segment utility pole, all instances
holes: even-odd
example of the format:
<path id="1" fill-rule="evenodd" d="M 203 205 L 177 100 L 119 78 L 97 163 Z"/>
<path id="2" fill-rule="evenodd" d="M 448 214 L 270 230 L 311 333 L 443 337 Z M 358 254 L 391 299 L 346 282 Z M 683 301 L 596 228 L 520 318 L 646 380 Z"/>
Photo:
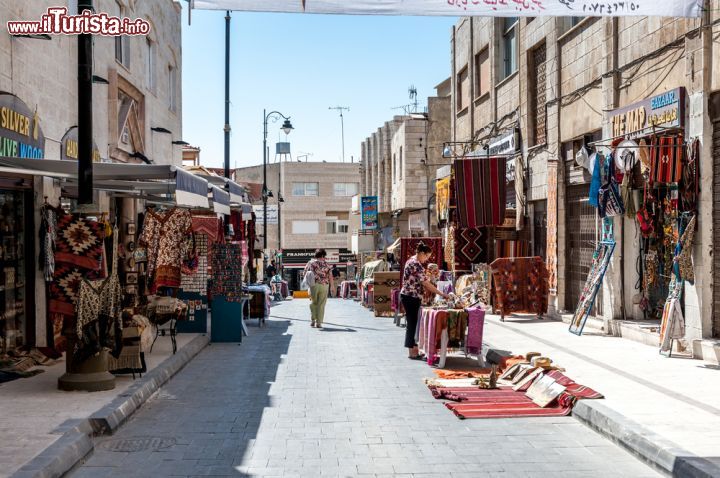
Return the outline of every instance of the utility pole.
<path id="1" fill-rule="evenodd" d="M 228 179 L 230 176 L 230 135 L 231 129 L 230 124 L 230 28 L 231 20 L 230 11 L 226 11 L 225 22 L 225 111 L 224 140 L 224 176 Z"/>
<path id="2" fill-rule="evenodd" d="M 93 40 L 91 34 L 80 34 L 78 38 L 78 68 L 77 73 L 78 105 L 78 202 L 82 205 L 90 205 L 93 201 L 93 166 L 92 162 L 93 150 L 93 102 L 92 98 L 93 52 Z M 93 0 L 79 0 L 78 5 L 78 15 L 87 9 L 94 13 Z"/>
<path id="3" fill-rule="evenodd" d="M 334 110 L 339 111 L 341 122 L 342 147 L 342 158 L 343 164 L 345 161 L 344 137 L 344 120 L 343 111 L 349 111 L 350 109 L 349 107 L 337 106 L 335 107 L 331 107 L 327 108 L 330 110 Z"/>

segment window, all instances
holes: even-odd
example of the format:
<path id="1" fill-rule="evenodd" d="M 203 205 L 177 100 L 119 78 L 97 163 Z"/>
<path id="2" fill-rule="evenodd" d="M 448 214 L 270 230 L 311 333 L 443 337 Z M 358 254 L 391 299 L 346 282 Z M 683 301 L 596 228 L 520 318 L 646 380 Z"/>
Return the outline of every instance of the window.
<path id="1" fill-rule="evenodd" d="M 339 234 L 345 234 L 349 232 L 349 222 L 347 221 L 342 221 L 342 220 L 337 223 L 338 224 L 337 229 Z"/>
<path id="2" fill-rule="evenodd" d="M 156 49 L 155 42 L 149 39 L 147 41 L 147 87 L 150 92 L 155 93 L 156 89 L 156 76 L 155 72 L 156 68 L 155 66 L 156 60 Z"/>
<path id="3" fill-rule="evenodd" d="M 319 221 L 315 220 L 293 220 L 292 223 L 292 234 L 319 234 Z"/>
<path id="4" fill-rule="evenodd" d="M 170 64 L 168 72 L 168 85 L 169 105 L 169 109 L 175 113 L 177 109 L 177 69 Z"/>
<path id="5" fill-rule="evenodd" d="M 336 234 L 337 232 L 337 222 L 333 220 L 331 220 L 326 222 L 326 234 Z"/>
<path id="6" fill-rule="evenodd" d="M 393 155 L 393 160 L 392 158 L 393 163 L 392 178 L 392 182 L 394 185 L 397 181 L 398 166 L 397 165 L 397 156 L 394 152 Z"/>
<path id="7" fill-rule="evenodd" d="M 358 183 L 334 183 L 334 195 L 338 197 L 351 197 L 358 194 Z"/>
<path id="8" fill-rule="evenodd" d="M 490 91 L 490 72 L 489 51 L 487 47 L 479 53 L 475 55 L 475 93 L 476 97 L 481 97 Z"/>
<path id="9" fill-rule="evenodd" d="M 501 78 L 504 79 L 513 74 L 517 69 L 517 33 L 518 17 L 505 17 L 502 22 L 502 30 L 503 34 L 502 43 L 502 71 Z"/>
<path id="10" fill-rule="evenodd" d="M 529 99 L 530 139 L 531 146 L 546 144 L 546 44 L 544 42 L 529 53 Z"/>
<path id="11" fill-rule="evenodd" d="M 399 161 L 398 176 L 399 180 L 402 180 L 403 176 L 403 149 L 401 145 L 399 153 Z"/>
<path id="12" fill-rule="evenodd" d="M 312 182 L 310 183 L 293 183 L 293 187 L 292 192 L 293 196 L 319 196 L 319 186 L 317 182 Z"/>
<path id="13" fill-rule="evenodd" d="M 115 55 L 116 61 L 123 65 L 125 68 L 130 69 L 130 37 L 121 35 L 115 37 Z M 117 5 L 119 13 L 119 17 L 125 17 L 125 11 L 123 6 L 118 3 Z"/>
<path id="14" fill-rule="evenodd" d="M 470 94 L 469 87 L 470 87 L 468 79 L 468 69 L 467 65 L 458 73 L 457 80 L 456 91 L 456 95 L 457 109 L 458 113 L 462 112 L 469 104 L 469 98 Z"/>
<path id="15" fill-rule="evenodd" d="M 326 234 L 344 234 L 348 233 L 349 229 L 349 221 L 345 220 L 338 220 L 335 218 L 330 218 L 326 220 Z"/>

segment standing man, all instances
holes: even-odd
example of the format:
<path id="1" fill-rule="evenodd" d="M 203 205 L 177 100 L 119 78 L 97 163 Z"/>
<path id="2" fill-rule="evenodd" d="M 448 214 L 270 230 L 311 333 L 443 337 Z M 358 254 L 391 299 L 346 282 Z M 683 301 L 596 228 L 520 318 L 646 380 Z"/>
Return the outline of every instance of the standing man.
<path id="1" fill-rule="evenodd" d="M 275 264 L 275 260 L 272 260 L 270 264 L 267 267 L 265 271 L 265 277 L 267 281 L 270 281 L 277 273 L 277 268 Z"/>
<path id="2" fill-rule="evenodd" d="M 323 328 L 325 306 L 327 301 L 329 290 L 334 287 L 334 283 L 330 265 L 326 261 L 327 252 L 323 249 L 317 249 L 313 259 L 308 262 L 303 273 L 303 277 L 308 271 L 312 271 L 314 276 L 314 284 L 310 289 L 311 301 L 310 305 L 311 317 L 311 327 Z"/>
<path id="3" fill-rule="evenodd" d="M 336 264 L 333 264 L 331 271 L 332 276 L 334 284 L 333 290 L 333 294 L 335 297 L 339 297 L 339 284 L 340 272 Z"/>

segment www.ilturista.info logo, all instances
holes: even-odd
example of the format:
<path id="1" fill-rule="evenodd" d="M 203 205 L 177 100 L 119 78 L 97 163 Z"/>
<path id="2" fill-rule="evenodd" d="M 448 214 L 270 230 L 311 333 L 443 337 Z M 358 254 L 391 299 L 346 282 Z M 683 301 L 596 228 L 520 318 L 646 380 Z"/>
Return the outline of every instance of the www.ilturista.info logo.
<path id="1" fill-rule="evenodd" d="M 41 34 L 58 35 L 75 35 L 84 34 L 110 36 L 135 35 L 147 35 L 151 29 L 150 23 L 142 19 L 133 19 L 111 16 L 106 13 L 95 13 L 89 10 L 84 10 L 80 15 L 68 15 L 67 7 L 52 7 L 47 9 L 46 14 L 42 15 L 40 21 L 7 21 L 7 27 L 10 35 L 37 35 Z"/>

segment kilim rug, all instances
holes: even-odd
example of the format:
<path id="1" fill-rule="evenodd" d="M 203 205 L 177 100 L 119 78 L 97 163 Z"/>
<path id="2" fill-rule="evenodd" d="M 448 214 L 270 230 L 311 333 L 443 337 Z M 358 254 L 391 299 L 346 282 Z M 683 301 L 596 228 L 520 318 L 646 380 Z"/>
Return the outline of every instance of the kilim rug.
<path id="1" fill-rule="evenodd" d="M 487 231 L 483 228 L 467 228 L 463 229 L 454 229 L 454 257 L 456 270 L 471 270 L 471 265 L 488 262 L 487 249 Z"/>
<path id="2" fill-rule="evenodd" d="M 553 370 L 546 373 L 546 375 L 554 379 L 559 384 L 566 387 L 565 393 L 569 394 L 578 399 L 600 399 L 604 398 L 603 395 L 591 388 L 577 383 L 557 370 Z"/>
<path id="3" fill-rule="evenodd" d="M 506 389 L 476 389 L 458 388 L 454 389 L 446 388 L 443 393 L 461 401 L 454 403 L 445 403 L 445 406 L 453 412 L 459 419 L 476 418 L 508 418 L 531 417 L 565 416 L 570 414 L 571 406 L 561 406 L 556 401 L 547 407 L 542 408 L 537 405 L 523 392 Z"/>
<path id="4" fill-rule="evenodd" d="M 434 237 L 430 238 L 401 238 L 401 245 L 400 260 L 401 282 L 402 280 L 402 271 L 404 271 L 404 266 L 408 259 L 414 255 L 418 244 L 423 243 L 429 246 L 433 250 L 430 260 L 431 263 L 436 263 L 442 270 L 442 264 L 444 257 L 441 237 Z"/>
<path id="5" fill-rule="evenodd" d="M 501 225 L 504 221 L 506 202 L 506 158 L 475 158 L 467 158 L 455 161 L 453 167 L 455 174 L 455 195 L 457 206 L 457 218 L 461 228 L 471 228 L 492 225 Z"/>
<path id="6" fill-rule="evenodd" d="M 494 260 L 491 265 L 495 290 L 495 309 L 505 316 L 514 312 L 525 312 L 539 315 L 547 313 L 548 303 L 548 271 L 541 257 L 521 257 L 517 258 L 503 258 Z"/>
<path id="7" fill-rule="evenodd" d="M 55 263 L 65 263 L 89 270 L 96 270 L 100 268 L 103 260 L 103 240 L 105 236 L 104 225 L 98 222 L 70 215 L 60 215 L 57 220 L 58 229 L 55 256 Z"/>
<path id="8" fill-rule="evenodd" d="M 205 216 L 192 216 L 192 231 L 197 234 L 204 234 L 208 237 L 208 242 L 212 244 L 217 241 L 221 226 L 219 226 L 220 221 L 217 217 Z"/>

